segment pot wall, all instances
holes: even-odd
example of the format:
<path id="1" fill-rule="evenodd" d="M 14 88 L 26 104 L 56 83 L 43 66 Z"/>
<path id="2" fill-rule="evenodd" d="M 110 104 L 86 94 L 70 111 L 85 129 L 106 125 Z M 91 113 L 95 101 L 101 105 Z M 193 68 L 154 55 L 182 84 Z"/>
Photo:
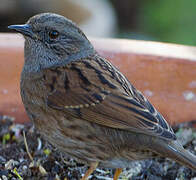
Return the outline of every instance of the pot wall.
<path id="1" fill-rule="evenodd" d="M 126 76 L 152 103 L 164 116 L 170 123 L 175 124 L 173 123 L 196 120 L 196 48 L 194 47 L 170 44 L 160 43 L 145 41 L 141 41 L 113 39 L 96 39 L 90 38 L 96 50 L 103 56 L 107 58 L 121 70 Z M 14 116 L 17 122 L 22 122 L 29 121 L 25 113 L 21 100 L 19 92 L 19 79 L 24 59 L 23 56 L 23 45 L 24 41 L 21 36 L 14 34 L 2 34 L 0 36 L 0 115 L 7 115 Z"/>

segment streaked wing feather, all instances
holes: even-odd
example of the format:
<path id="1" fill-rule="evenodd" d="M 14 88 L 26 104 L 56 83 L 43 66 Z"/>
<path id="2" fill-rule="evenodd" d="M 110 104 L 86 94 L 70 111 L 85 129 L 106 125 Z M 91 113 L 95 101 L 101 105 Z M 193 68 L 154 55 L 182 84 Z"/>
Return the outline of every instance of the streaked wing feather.
<path id="1" fill-rule="evenodd" d="M 140 92 L 136 90 L 122 74 L 109 63 L 108 65 L 110 69 L 111 73 L 106 72 L 97 70 L 96 71 L 94 66 L 87 68 L 85 63 L 79 63 L 80 70 L 76 67 L 77 63 L 70 68 L 65 70 L 69 77 L 76 77 L 76 71 L 78 76 L 75 80 L 75 83 L 72 88 L 65 90 L 65 88 L 58 85 L 52 93 L 49 93 L 47 100 L 47 104 L 52 108 L 59 109 L 72 116 L 88 121 L 113 128 L 122 129 L 129 131 L 133 131 L 141 133 L 148 134 L 154 136 L 159 136 L 166 139 L 176 139 L 176 137 L 172 130 L 165 120 L 160 114 Z M 116 89 L 110 85 L 118 79 L 119 87 L 122 87 L 121 89 Z M 89 84 L 85 86 L 82 81 L 77 82 L 78 79 L 83 79 L 90 82 Z M 107 78 L 111 81 L 109 85 L 107 83 Z M 100 83 L 98 82 L 102 80 L 105 82 Z M 113 71 L 118 72 L 114 75 Z M 121 90 L 123 88 L 126 90 Z M 98 79 L 103 78 L 100 80 Z"/>

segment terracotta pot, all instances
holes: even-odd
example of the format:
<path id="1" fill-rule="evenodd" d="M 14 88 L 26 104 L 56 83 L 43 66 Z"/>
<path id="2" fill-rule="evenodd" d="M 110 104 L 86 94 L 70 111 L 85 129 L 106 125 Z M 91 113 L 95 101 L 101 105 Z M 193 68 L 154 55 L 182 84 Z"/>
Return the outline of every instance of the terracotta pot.
<path id="1" fill-rule="evenodd" d="M 143 41 L 112 39 L 96 39 L 90 38 L 97 51 L 103 56 L 107 58 L 120 69 L 135 86 L 144 93 L 144 94 L 152 103 L 164 116 L 170 123 L 182 122 L 187 121 L 196 120 L 196 48 L 194 47 L 180 45 Z M 16 117 L 17 122 L 29 121 L 25 113 L 21 100 L 19 92 L 19 78 L 23 62 L 23 45 L 24 41 L 21 36 L 14 34 L 0 34 L 0 115 L 8 115 Z"/>

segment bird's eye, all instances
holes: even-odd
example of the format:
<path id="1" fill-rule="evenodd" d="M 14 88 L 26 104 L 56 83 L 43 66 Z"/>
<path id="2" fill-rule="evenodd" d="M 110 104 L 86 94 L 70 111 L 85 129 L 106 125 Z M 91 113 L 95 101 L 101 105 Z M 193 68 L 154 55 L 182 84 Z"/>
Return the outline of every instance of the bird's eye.
<path id="1" fill-rule="evenodd" d="M 49 32 L 49 36 L 51 39 L 55 39 L 59 36 L 59 32 L 55 30 L 53 30 Z"/>

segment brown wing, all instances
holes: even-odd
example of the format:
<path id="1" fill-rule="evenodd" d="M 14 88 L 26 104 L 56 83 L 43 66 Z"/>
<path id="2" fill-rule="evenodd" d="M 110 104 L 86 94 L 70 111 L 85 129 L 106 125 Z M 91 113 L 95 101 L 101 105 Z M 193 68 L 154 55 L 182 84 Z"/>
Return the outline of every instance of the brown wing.
<path id="1" fill-rule="evenodd" d="M 45 70 L 46 86 L 52 90 L 48 95 L 47 99 L 47 103 L 49 107 L 63 111 L 70 116 L 79 118 L 88 121 L 113 128 L 122 129 L 129 131 L 140 132 L 140 133 L 149 134 L 153 136 L 159 136 L 168 139 L 176 139 L 176 137 L 172 130 L 165 120 L 154 108 L 144 96 L 134 88 L 126 78 L 111 64 L 105 60 L 98 57 L 98 56 L 93 60 L 88 59 L 72 63 L 63 68 L 58 68 L 51 70 Z"/>

